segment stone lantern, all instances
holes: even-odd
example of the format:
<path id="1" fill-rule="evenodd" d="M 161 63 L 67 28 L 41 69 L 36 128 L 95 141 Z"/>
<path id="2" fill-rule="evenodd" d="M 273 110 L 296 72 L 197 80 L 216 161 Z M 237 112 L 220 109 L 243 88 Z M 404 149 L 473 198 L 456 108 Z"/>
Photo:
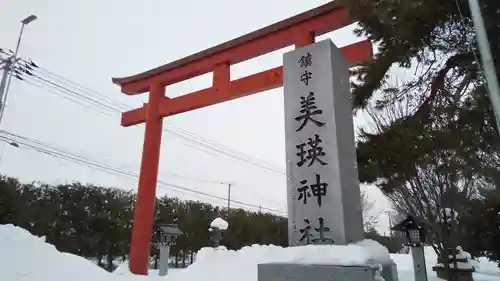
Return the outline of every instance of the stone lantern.
<path id="1" fill-rule="evenodd" d="M 168 264 L 170 248 L 171 245 L 175 245 L 176 239 L 184 233 L 178 228 L 177 224 L 159 224 L 156 229 L 156 233 L 157 243 L 160 251 L 159 274 L 161 276 L 165 276 L 168 272 Z"/>
<path id="2" fill-rule="evenodd" d="M 425 230 L 423 226 L 418 223 L 416 219 L 412 216 L 408 214 L 408 217 L 394 226 L 391 230 L 403 232 L 408 240 L 407 245 L 411 247 L 411 251 L 412 255 L 414 271 L 415 281 L 426 281 L 428 280 L 426 268 L 424 251 L 425 235 Z"/>

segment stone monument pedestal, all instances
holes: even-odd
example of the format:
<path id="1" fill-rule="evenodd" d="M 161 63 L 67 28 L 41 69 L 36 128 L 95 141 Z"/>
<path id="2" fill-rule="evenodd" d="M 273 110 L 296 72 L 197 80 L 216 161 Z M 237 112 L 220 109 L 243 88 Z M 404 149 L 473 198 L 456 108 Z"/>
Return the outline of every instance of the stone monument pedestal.
<path id="1" fill-rule="evenodd" d="M 470 255 L 463 251 L 461 247 L 457 247 L 456 251 L 454 250 L 449 250 L 452 254 L 448 255 L 449 273 L 456 276 L 456 281 L 473 281 L 473 273 L 475 270 L 469 263 Z M 447 280 L 448 274 L 444 266 L 442 257 L 438 257 L 438 264 L 432 268 L 436 273 L 439 278 Z M 453 267 L 455 262 L 457 262 L 457 268 Z M 467 264 L 469 266 L 463 266 Z"/>
<path id="2" fill-rule="evenodd" d="M 450 268 L 451 273 L 456 275 L 456 280 L 459 281 L 473 281 L 473 275 L 474 269 L 470 269 L 468 268 L 464 269 L 458 268 Z M 448 279 L 448 275 L 443 266 L 435 266 L 431 269 L 436 272 L 438 278 L 440 278 L 446 280 Z"/>
<path id="3" fill-rule="evenodd" d="M 378 281 L 381 276 L 387 281 L 397 281 L 397 274 L 395 264 L 383 265 L 356 265 L 350 266 L 319 264 L 302 264 L 280 263 L 267 263 L 258 265 L 258 281 Z"/>

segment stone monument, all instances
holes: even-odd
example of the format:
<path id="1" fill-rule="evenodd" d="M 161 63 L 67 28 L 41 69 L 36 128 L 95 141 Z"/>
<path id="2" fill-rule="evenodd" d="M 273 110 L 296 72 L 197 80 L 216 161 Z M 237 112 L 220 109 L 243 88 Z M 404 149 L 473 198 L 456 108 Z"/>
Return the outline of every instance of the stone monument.
<path id="1" fill-rule="evenodd" d="M 287 169 L 287 189 L 289 228 L 289 246 L 312 244 L 337 244 L 342 245 L 360 240 L 364 238 L 354 136 L 348 63 L 340 51 L 331 40 L 325 40 L 284 54 L 284 95 Z"/>
<path id="2" fill-rule="evenodd" d="M 349 64 L 339 49 L 328 39 L 284 54 L 283 61 L 287 174 L 287 193 L 289 246 L 302 246 L 310 244 L 329 244 L 344 245 L 364 239 L 360 192 L 357 170 L 349 75 Z M 301 264 L 271 263 L 258 265 L 258 281 L 322 281 L 326 280 L 345 281 L 362 281 L 378 280 L 381 274 L 386 281 L 398 280 L 395 263 L 386 264 L 347 265 L 339 264 Z"/>

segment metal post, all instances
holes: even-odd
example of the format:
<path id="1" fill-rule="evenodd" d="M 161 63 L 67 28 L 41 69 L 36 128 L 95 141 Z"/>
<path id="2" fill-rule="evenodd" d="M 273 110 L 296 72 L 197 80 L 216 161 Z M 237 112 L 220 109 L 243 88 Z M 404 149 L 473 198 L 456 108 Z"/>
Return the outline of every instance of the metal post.
<path id="1" fill-rule="evenodd" d="M 12 56 L 8 58 L 7 57 L 3 72 L 2 77 L 0 84 L 0 124 L 2 119 L 4 110 L 4 101 L 6 100 L 7 92 L 8 86 L 7 88 L 9 75 L 10 73 L 13 68 L 15 60 L 15 57 Z"/>
<path id="2" fill-rule="evenodd" d="M 391 212 L 392 211 L 386 210 L 387 218 L 388 216 L 390 236 L 391 238 L 394 237 L 392 227 L 393 227 L 392 223 Z"/>
<path id="3" fill-rule="evenodd" d="M 489 42 L 484 24 L 484 22 L 478 0 L 468 0 L 472 18 L 476 31 L 476 36 L 481 56 L 482 63 L 486 79 L 489 94 L 496 119 L 497 125 L 500 133 L 500 89 L 496 72 Z"/>
<path id="4" fill-rule="evenodd" d="M 13 63 L 12 61 L 12 57 L 8 57 L 10 58 L 4 59 L 6 60 L 3 72 L 2 77 L 0 84 L 0 111 L 3 107 L 3 98 L 6 88 L 8 75 L 10 72 L 11 67 Z"/>
<path id="5" fill-rule="evenodd" d="M 4 72 L 4 77 L 1 78 L 3 83 L 3 78 L 5 77 L 6 78 L 6 82 L 0 89 L 0 124 L 2 120 L 5 108 L 5 104 L 7 99 L 8 94 L 8 90 L 9 90 L 12 77 L 12 71 L 14 70 L 14 66 L 17 62 L 17 56 L 19 49 L 22 36 L 25 25 L 25 24 L 26 23 L 22 22 L 21 30 L 19 34 L 14 55 L 9 58 L 10 61 L 6 65 L 7 67 Z"/>
<path id="6" fill-rule="evenodd" d="M 160 253 L 159 272 L 159 276 L 163 276 L 167 275 L 168 271 L 169 258 L 170 246 L 168 245 L 160 245 L 159 247 Z"/>
<path id="7" fill-rule="evenodd" d="M 9 58 L 7 60 L 2 77 L 0 84 L 0 124 L 2 120 L 9 88 L 12 77 L 12 73 L 14 66 L 17 61 L 17 56 L 20 46 L 22 36 L 25 26 L 38 18 L 34 15 L 31 15 L 21 21 L 22 25 L 18 38 L 15 51 L 13 55 Z"/>
<path id="8" fill-rule="evenodd" d="M 411 249 L 412 256 L 414 271 L 414 275 L 415 281 L 426 281 L 428 280 L 427 275 L 427 273 L 425 261 L 424 249 L 423 245 L 419 245 L 421 246 L 413 247 Z"/>
<path id="9" fill-rule="evenodd" d="M 230 206 L 231 196 L 231 183 L 229 183 L 228 186 L 228 197 L 227 201 L 228 217 L 229 217 Z"/>

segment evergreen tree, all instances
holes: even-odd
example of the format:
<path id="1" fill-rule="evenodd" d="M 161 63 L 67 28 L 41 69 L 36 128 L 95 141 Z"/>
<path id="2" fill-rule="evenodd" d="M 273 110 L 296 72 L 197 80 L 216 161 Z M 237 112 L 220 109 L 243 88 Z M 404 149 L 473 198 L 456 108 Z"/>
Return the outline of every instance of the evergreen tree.
<path id="1" fill-rule="evenodd" d="M 369 37 L 377 47 L 377 52 L 373 60 L 351 71 L 356 80 L 353 84 L 353 104 L 356 110 L 367 109 L 373 126 L 361 132 L 358 144 L 358 166 L 361 181 L 376 184 L 387 194 L 399 212 L 415 214 L 426 223 L 435 249 L 442 256 L 459 241 L 454 241 L 446 226 L 436 224 L 436 218 L 444 207 L 464 208 L 468 201 L 477 196 L 479 187 L 498 188 L 500 171 L 498 134 L 478 59 L 480 55 L 475 38 L 475 31 L 466 0 L 438 2 L 429 0 L 414 1 L 406 0 L 372 1 L 367 0 L 341 1 L 349 8 L 354 19 L 359 20 L 360 27 L 355 33 Z M 499 74 L 500 48 L 499 40 L 500 28 L 500 2 L 495 0 L 480 0 L 482 6 L 496 67 Z M 412 73 L 410 78 L 400 81 L 394 81 L 396 70 L 400 73 Z"/>

